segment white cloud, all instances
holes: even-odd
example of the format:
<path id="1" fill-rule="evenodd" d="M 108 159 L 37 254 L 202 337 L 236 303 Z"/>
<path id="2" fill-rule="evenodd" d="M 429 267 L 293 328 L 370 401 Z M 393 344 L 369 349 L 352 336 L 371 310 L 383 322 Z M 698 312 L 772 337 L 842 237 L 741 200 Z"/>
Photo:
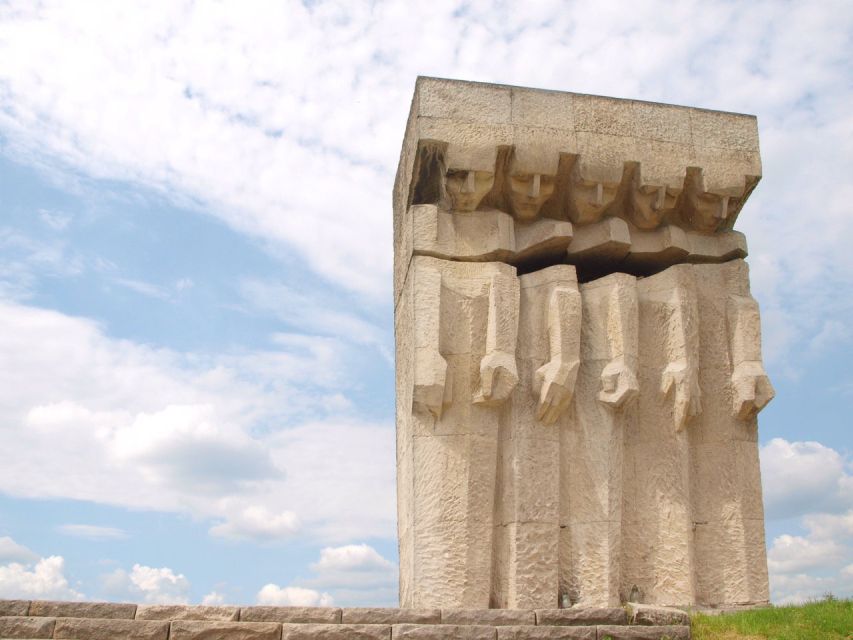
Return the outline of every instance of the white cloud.
<path id="1" fill-rule="evenodd" d="M 4 565 L 0 565 L 0 598 L 21 599 L 49 599 L 82 600 L 84 596 L 70 586 L 64 572 L 65 566 L 63 556 L 51 556 L 46 558 L 41 558 L 33 563 L 12 562 Z"/>
<path id="2" fill-rule="evenodd" d="M 325 607 L 332 606 L 334 602 L 332 597 L 327 593 L 321 593 L 312 589 L 296 587 L 283 587 L 270 583 L 261 588 L 257 595 L 257 603 L 261 605 L 294 606 L 316 606 Z"/>
<path id="3" fill-rule="evenodd" d="M 77 524 L 65 524 L 59 526 L 57 530 L 66 535 L 98 541 L 100 540 L 123 539 L 128 537 L 127 532 L 119 528 L 93 525 Z"/>
<path id="4" fill-rule="evenodd" d="M 4 536 L 0 538 L 0 564 L 13 563 L 29 563 L 38 559 L 38 555 L 26 547 L 17 543 L 10 536 Z"/>
<path id="5" fill-rule="evenodd" d="M 319 560 L 309 566 L 314 576 L 302 583 L 306 586 L 329 591 L 342 606 L 396 606 L 398 595 L 398 569 L 396 565 L 385 558 L 368 544 L 350 544 L 337 547 L 326 547 L 321 550 Z"/>
<path id="6" fill-rule="evenodd" d="M 768 569 L 773 573 L 798 573 L 818 569 L 827 569 L 838 565 L 844 558 L 845 549 L 840 543 L 829 539 L 814 539 L 784 534 L 774 539 L 772 547 L 768 552 Z"/>
<path id="7" fill-rule="evenodd" d="M 836 451 L 817 442 L 789 442 L 780 438 L 774 438 L 761 448 L 760 456 L 766 514 L 768 518 L 784 518 L 825 511 L 837 511 L 853 505 L 853 475 L 849 471 L 849 463 Z"/>
<path id="8" fill-rule="evenodd" d="M 238 539 L 250 539 L 258 541 L 272 541 L 284 539 L 290 537 L 300 529 L 300 523 L 295 513 L 288 511 L 274 513 L 262 506 L 249 506 L 229 516 L 225 522 L 213 526 L 210 530 L 211 535 L 219 537 Z"/>
<path id="9" fill-rule="evenodd" d="M 214 606 L 223 605 L 225 602 L 225 596 L 215 591 L 213 591 L 203 596 L 201 603 L 203 605 L 210 606 Z"/>
<path id="10" fill-rule="evenodd" d="M 113 598 L 141 602 L 148 604 L 187 604 L 189 600 L 190 581 L 182 574 L 177 574 L 168 567 L 156 568 L 135 564 L 129 573 L 122 569 L 118 569 L 113 572 L 101 577 L 104 590 Z"/>
<path id="11" fill-rule="evenodd" d="M 312 570 L 317 572 L 336 571 L 366 570 L 379 569 L 383 570 L 395 568 L 393 564 L 381 556 L 377 551 L 367 544 L 347 545 L 339 547 L 327 547 L 322 549 L 319 561 L 311 565 Z"/>

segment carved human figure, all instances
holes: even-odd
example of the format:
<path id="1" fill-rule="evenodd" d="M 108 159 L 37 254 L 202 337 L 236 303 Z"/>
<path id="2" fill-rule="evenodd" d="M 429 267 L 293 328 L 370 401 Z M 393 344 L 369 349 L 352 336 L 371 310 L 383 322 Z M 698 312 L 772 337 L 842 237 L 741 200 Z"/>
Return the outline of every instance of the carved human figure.
<path id="1" fill-rule="evenodd" d="M 411 461 L 412 503 L 401 517 L 400 529 L 413 528 L 410 547 L 401 546 L 401 590 L 403 606 L 447 606 L 488 608 L 491 591 L 492 545 L 498 439 L 501 408 L 519 381 L 515 357 L 518 322 L 519 287 L 514 268 L 502 263 L 468 263 L 415 256 L 398 310 L 398 317 L 410 312 L 419 329 L 409 350 L 412 358 L 411 420 L 398 431 L 398 456 Z"/>

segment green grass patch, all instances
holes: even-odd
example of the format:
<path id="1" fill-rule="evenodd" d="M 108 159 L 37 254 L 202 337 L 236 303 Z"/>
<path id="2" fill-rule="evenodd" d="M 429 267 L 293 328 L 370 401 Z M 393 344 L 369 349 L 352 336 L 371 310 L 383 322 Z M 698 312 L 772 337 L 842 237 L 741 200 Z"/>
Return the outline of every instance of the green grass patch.
<path id="1" fill-rule="evenodd" d="M 692 640 L 853 640 L 853 599 L 839 599 L 829 597 L 802 605 L 773 607 L 712 616 L 696 613 L 691 618 Z"/>

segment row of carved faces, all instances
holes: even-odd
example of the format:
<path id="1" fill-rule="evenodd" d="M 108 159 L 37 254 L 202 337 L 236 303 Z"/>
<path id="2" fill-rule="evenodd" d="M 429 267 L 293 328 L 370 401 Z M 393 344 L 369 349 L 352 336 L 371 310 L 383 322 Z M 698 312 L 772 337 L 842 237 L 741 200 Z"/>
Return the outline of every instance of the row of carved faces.
<path id="1" fill-rule="evenodd" d="M 527 222 L 542 217 L 567 220 L 580 225 L 594 223 L 606 216 L 616 216 L 627 220 L 640 229 L 653 229 L 663 224 L 674 224 L 689 229 L 709 233 L 728 228 L 727 220 L 736 214 L 758 181 L 757 177 L 745 176 L 744 186 L 737 196 L 706 192 L 702 168 L 687 166 L 683 183 L 680 187 L 642 184 L 640 162 L 624 162 L 622 180 L 617 183 L 599 182 L 585 179 L 581 174 L 578 154 L 560 153 L 557 175 L 535 174 L 519 170 L 515 161 L 514 147 L 498 146 L 495 171 L 477 171 L 447 167 L 445 159 L 447 144 L 434 141 L 422 141 L 418 150 L 409 198 L 409 204 L 434 204 L 460 212 L 482 209 L 497 209 L 512 214 L 518 221 Z"/>

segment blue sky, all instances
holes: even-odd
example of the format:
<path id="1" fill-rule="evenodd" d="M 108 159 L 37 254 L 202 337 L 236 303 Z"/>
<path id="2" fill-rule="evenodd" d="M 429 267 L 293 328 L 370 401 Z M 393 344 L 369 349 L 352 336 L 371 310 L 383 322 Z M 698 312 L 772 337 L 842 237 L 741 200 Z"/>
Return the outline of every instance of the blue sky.
<path id="1" fill-rule="evenodd" d="M 737 221 L 749 240 L 753 291 L 762 306 L 766 364 L 778 394 L 760 419 L 771 588 L 777 603 L 824 594 L 853 595 L 853 475 L 849 412 L 853 401 L 853 269 L 851 201 L 853 13 L 848 3 L 725 2 L 633 3 L 496 3 L 437 1 L 426 3 L 210 3 L 115 4 L 0 2 L 0 597 L 125 599 L 141 602 L 328 604 L 392 604 L 396 603 L 390 199 L 392 182 L 415 76 L 425 74 L 653 100 L 758 114 L 765 176 Z"/>

